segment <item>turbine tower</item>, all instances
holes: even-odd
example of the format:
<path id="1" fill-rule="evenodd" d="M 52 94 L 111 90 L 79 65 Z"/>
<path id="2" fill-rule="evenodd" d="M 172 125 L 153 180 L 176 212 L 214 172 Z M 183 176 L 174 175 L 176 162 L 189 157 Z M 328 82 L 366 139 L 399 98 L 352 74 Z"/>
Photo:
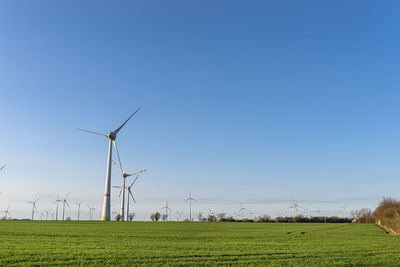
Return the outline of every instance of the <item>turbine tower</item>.
<path id="1" fill-rule="evenodd" d="M 131 173 L 125 173 L 122 168 L 122 165 L 121 167 L 116 163 L 112 159 L 112 161 L 122 174 L 122 184 L 121 184 L 119 196 L 121 196 L 121 192 L 122 193 L 121 202 L 121 221 L 125 221 L 125 191 L 126 185 L 125 187 L 126 178 L 130 176 L 138 174 L 146 171 L 147 170 L 142 170 L 137 172 Z M 126 214 L 126 219 L 128 216 L 128 214 Z M 121 163 L 120 164 L 121 166 Z M 136 182 L 136 179 L 135 180 Z"/>
<path id="2" fill-rule="evenodd" d="M 118 128 L 115 130 L 107 134 L 100 133 L 86 130 L 80 129 L 79 130 L 94 134 L 101 135 L 107 137 L 109 140 L 108 156 L 106 176 L 105 190 L 101 221 L 110 221 L 111 217 L 111 206 L 110 202 L 111 190 L 111 172 L 112 150 L 112 145 L 113 143 L 119 160 L 120 166 L 121 164 L 118 151 L 117 146 L 115 141 L 118 133 L 132 117 L 133 116 L 141 109 L 139 108 Z"/>
<path id="3" fill-rule="evenodd" d="M 38 197 L 35 201 L 31 202 L 32 201 L 28 201 L 26 202 L 32 204 L 32 217 L 31 217 L 33 221 L 33 219 L 34 213 L 37 208 L 36 203 L 39 199 Z"/>
<path id="4" fill-rule="evenodd" d="M 192 215 L 191 202 L 193 201 L 197 201 L 191 197 L 191 193 L 189 191 L 189 198 L 185 200 L 185 202 L 189 201 L 190 212 L 189 213 L 189 220 L 191 223 L 192 219 Z"/>
<path id="5" fill-rule="evenodd" d="M 78 214 L 77 221 L 80 221 L 80 209 L 82 202 L 77 202 L 79 203 L 74 203 L 78 205 Z"/>
<path id="6" fill-rule="evenodd" d="M 68 195 L 69 197 L 70 191 L 62 201 L 63 203 L 63 213 L 62 220 L 64 220 L 65 206 L 66 204 L 69 208 L 70 207 L 67 201 Z"/>

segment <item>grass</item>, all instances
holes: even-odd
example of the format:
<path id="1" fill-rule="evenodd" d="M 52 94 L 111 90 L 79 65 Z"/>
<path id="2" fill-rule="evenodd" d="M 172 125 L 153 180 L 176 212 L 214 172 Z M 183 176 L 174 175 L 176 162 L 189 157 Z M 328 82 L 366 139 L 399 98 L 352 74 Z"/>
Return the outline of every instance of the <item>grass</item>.
<path id="1" fill-rule="evenodd" d="M 285 265 L 358 265 L 379 266 L 400 264 L 400 255 L 398 251 L 400 244 L 400 237 L 389 235 L 373 224 L 315 224 L 245 223 L 193 223 L 173 222 L 167 223 L 137 222 L 58 222 L 0 221 L 0 266 L 77 265 L 121 265 L 130 266 L 142 264 L 149 265 L 272 265 L 280 266 Z"/>

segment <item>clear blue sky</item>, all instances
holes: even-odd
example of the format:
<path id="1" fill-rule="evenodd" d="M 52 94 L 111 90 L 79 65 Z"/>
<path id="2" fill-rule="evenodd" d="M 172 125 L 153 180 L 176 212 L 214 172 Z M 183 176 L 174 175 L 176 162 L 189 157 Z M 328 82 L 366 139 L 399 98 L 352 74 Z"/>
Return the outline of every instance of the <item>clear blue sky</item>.
<path id="1" fill-rule="evenodd" d="M 332 215 L 343 205 L 348 205 L 347 210 L 374 206 L 384 196 L 399 197 L 400 179 L 400 89 L 400 33 L 399 2 L 393 1 L 121 1 L 117 3 L 108 1 L 0 1 L 0 162 L 8 165 L 0 174 L 0 210 L 10 205 L 11 216 L 30 217 L 29 205 L 24 202 L 40 196 L 39 209 L 54 208 L 55 195 L 71 192 L 69 215 L 74 218 L 78 199 L 102 209 L 108 139 L 76 131 L 76 127 L 105 132 L 115 129 L 138 107 L 143 107 L 120 133 L 118 139 L 123 165 L 128 172 L 145 168 L 150 171 L 138 180 L 135 194 L 138 203 L 134 206 L 140 219 L 147 218 L 149 213 L 162 207 L 167 198 L 174 210 L 188 211 L 184 200 L 190 190 L 197 201 L 194 207 L 195 212 L 213 210 L 234 214 L 242 203 L 256 214 L 266 213 L 276 216 L 291 212 L 287 209 L 293 196 L 304 209 L 321 209 Z M 113 184 L 120 185 L 120 175 L 113 169 Z M 114 190 L 113 208 L 118 209 L 118 197 Z"/>

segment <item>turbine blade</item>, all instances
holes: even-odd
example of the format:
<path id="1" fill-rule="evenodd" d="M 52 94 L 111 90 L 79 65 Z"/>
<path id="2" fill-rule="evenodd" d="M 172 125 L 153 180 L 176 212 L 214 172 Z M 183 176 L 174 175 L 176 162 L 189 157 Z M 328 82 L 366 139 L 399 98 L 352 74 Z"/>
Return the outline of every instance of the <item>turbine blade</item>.
<path id="1" fill-rule="evenodd" d="M 116 167 L 120 170 L 122 174 L 124 174 L 123 170 L 116 164 L 118 163 L 115 163 L 112 159 L 112 161 Z"/>
<path id="2" fill-rule="evenodd" d="M 116 135 L 124 126 L 140 109 L 140 107 L 124 122 L 119 128 L 117 128 L 114 132 Z"/>
<path id="3" fill-rule="evenodd" d="M 69 191 L 65 198 L 66 199 L 67 199 L 70 193 Z"/>
<path id="4" fill-rule="evenodd" d="M 137 179 L 138 179 L 139 175 L 137 175 L 134 180 L 131 184 L 130 186 L 131 188 Z"/>
<path id="5" fill-rule="evenodd" d="M 114 188 L 120 188 L 120 186 L 111 186 Z"/>
<path id="6" fill-rule="evenodd" d="M 131 196 L 134 202 L 135 204 L 136 202 L 136 201 L 130 189 L 129 188 L 129 193 Z"/>
<path id="7" fill-rule="evenodd" d="M 122 173 L 123 175 L 124 173 L 122 169 L 123 169 L 121 162 L 119 153 L 116 142 L 117 141 L 113 140 L 114 145 L 116 152 L 116 153 L 118 157 L 119 163 L 120 168 L 119 168 Z"/>
<path id="8" fill-rule="evenodd" d="M 0 171 L 3 170 L 6 165 L 3 165 L 0 169 Z"/>
<path id="9" fill-rule="evenodd" d="M 82 129 L 78 128 L 75 128 L 78 130 L 90 133 L 104 136 L 108 138 L 109 137 L 105 134 L 92 131 Z"/>
<path id="10" fill-rule="evenodd" d="M 127 174 L 129 176 L 130 176 L 142 173 L 148 171 L 146 170 L 142 170 L 140 171 Z"/>

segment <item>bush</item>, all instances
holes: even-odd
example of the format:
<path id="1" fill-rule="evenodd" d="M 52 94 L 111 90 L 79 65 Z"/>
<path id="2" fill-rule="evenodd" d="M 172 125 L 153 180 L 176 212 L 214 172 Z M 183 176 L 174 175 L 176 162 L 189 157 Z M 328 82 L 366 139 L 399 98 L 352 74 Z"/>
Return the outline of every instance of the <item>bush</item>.
<path id="1" fill-rule="evenodd" d="M 274 220 L 269 216 L 265 214 L 261 216 L 258 217 L 258 219 L 257 217 L 255 221 L 258 222 L 273 222 Z"/>

